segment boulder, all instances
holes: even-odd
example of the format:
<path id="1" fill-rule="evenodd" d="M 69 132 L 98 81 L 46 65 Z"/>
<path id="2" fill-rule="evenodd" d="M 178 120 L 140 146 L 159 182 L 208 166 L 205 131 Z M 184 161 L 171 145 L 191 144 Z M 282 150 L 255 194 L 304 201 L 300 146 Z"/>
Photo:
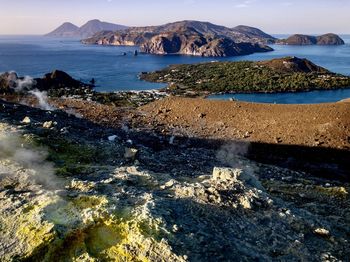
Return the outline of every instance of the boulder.
<path id="1" fill-rule="evenodd" d="M 43 128 L 50 129 L 53 125 L 53 121 L 48 121 L 43 123 Z"/>
<path id="2" fill-rule="evenodd" d="M 21 121 L 21 123 L 26 124 L 30 124 L 31 123 L 31 119 L 27 116 Z"/>

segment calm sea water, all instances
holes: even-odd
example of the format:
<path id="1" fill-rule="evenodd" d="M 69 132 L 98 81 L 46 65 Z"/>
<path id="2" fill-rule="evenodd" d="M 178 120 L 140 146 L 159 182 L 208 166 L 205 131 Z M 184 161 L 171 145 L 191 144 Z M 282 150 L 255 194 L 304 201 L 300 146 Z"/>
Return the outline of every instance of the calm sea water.
<path id="1" fill-rule="evenodd" d="M 154 89 L 166 86 L 162 84 L 157 84 L 140 81 L 137 76 L 140 72 L 157 70 L 173 64 L 195 63 L 213 61 L 263 60 L 286 56 L 295 56 L 307 58 L 318 64 L 338 73 L 350 75 L 350 35 L 342 35 L 347 44 L 343 46 L 331 46 L 327 47 L 319 46 L 300 47 L 296 46 L 271 46 L 276 50 L 272 52 L 229 58 L 208 58 L 185 56 L 161 56 L 142 54 L 133 57 L 134 47 L 107 47 L 82 45 L 79 40 L 69 39 L 55 39 L 36 36 L 0 36 L 0 72 L 14 70 L 20 75 L 29 75 L 35 77 L 39 77 L 55 69 L 65 70 L 75 78 L 88 81 L 95 77 L 98 91 L 135 90 Z M 311 103 L 337 101 L 341 99 L 350 97 L 350 89 L 345 90 L 327 91 L 306 93 L 268 94 L 233 95 L 235 98 L 248 101 L 287 103 Z M 224 96 L 214 98 L 227 99 L 232 96 Z M 123 56 L 124 51 L 127 55 Z"/>

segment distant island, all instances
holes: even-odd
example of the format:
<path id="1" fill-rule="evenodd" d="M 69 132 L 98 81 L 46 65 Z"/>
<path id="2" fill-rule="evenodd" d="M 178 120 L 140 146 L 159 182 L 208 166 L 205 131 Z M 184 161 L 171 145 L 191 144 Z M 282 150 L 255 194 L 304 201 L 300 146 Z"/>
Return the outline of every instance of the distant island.
<path id="1" fill-rule="evenodd" d="M 216 62 L 185 65 L 175 65 L 159 71 L 148 73 L 142 73 L 140 76 L 143 80 L 162 83 L 168 83 L 168 91 L 178 94 L 187 93 L 194 93 L 194 95 L 224 92 L 228 93 L 235 92 L 276 92 L 301 91 L 342 88 L 343 87 L 350 87 L 350 77 L 333 73 L 324 68 L 317 65 L 306 59 L 302 59 L 295 57 L 286 57 L 267 61 L 255 62 L 248 61 L 232 62 Z"/>
<path id="2" fill-rule="evenodd" d="M 190 21 L 180 21 L 159 26 L 141 27 L 132 27 L 118 32 L 108 31 L 99 32 L 92 37 L 81 41 L 85 44 L 111 45 L 120 46 L 140 46 L 140 51 L 146 53 L 163 55 L 170 54 L 180 54 L 184 55 L 220 57 L 251 54 L 257 52 L 265 52 L 274 50 L 266 45 L 273 42 L 277 39 L 256 28 L 245 26 L 238 26 L 234 28 L 229 28 L 213 24 L 208 22 Z"/>
<path id="3" fill-rule="evenodd" d="M 128 27 L 127 26 L 116 24 L 104 22 L 96 19 L 95 20 L 91 20 L 84 24 L 83 26 L 79 27 L 69 22 L 64 23 L 56 29 L 49 33 L 44 36 L 51 37 L 56 37 L 87 38 L 92 36 L 98 32 L 106 30 L 114 31 L 126 29 Z"/>
<path id="4" fill-rule="evenodd" d="M 337 35 L 332 33 L 322 35 L 318 36 L 303 35 L 301 34 L 296 34 L 291 36 L 286 39 L 277 40 L 276 42 L 277 44 L 290 45 L 343 45 L 345 44 L 344 40 Z"/>

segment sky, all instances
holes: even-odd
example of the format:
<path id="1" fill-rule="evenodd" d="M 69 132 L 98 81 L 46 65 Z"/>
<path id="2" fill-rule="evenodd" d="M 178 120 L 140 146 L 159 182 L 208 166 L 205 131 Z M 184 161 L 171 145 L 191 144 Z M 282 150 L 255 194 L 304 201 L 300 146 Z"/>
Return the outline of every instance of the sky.
<path id="1" fill-rule="evenodd" d="M 42 34 L 50 32 L 64 22 L 68 21 L 80 26 L 89 20 L 94 19 L 131 26 L 157 25 L 182 20 L 195 20 L 206 21 L 230 27 L 242 24 L 257 27 L 271 34 L 311 33 L 318 34 L 331 32 L 338 33 L 350 33 L 350 0 L 146 0 L 129 0 L 125 1 L 119 0 L 0 0 L 0 34 Z"/>

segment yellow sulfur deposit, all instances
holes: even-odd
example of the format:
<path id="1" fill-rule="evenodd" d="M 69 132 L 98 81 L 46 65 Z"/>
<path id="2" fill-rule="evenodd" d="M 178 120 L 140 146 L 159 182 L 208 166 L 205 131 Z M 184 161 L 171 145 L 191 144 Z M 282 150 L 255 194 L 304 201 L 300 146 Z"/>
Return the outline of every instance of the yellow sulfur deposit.
<path id="1" fill-rule="evenodd" d="M 180 261 L 183 259 L 173 254 L 170 247 L 165 241 L 160 238 L 161 235 L 159 221 L 144 215 L 144 206 L 136 207 L 128 216 L 122 217 L 118 216 L 115 212 L 108 212 L 108 202 L 106 198 L 94 196 L 80 196 L 68 202 L 61 200 L 42 206 L 38 206 L 29 212 L 25 218 L 26 221 L 21 221 L 17 234 L 22 241 L 27 243 L 27 250 L 25 258 L 30 258 L 31 260 L 50 261 L 151 261 L 162 256 L 176 261 Z M 46 213 L 45 218 L 46 220 L 39 223 L 35 220 L 40 210 Z"/>

